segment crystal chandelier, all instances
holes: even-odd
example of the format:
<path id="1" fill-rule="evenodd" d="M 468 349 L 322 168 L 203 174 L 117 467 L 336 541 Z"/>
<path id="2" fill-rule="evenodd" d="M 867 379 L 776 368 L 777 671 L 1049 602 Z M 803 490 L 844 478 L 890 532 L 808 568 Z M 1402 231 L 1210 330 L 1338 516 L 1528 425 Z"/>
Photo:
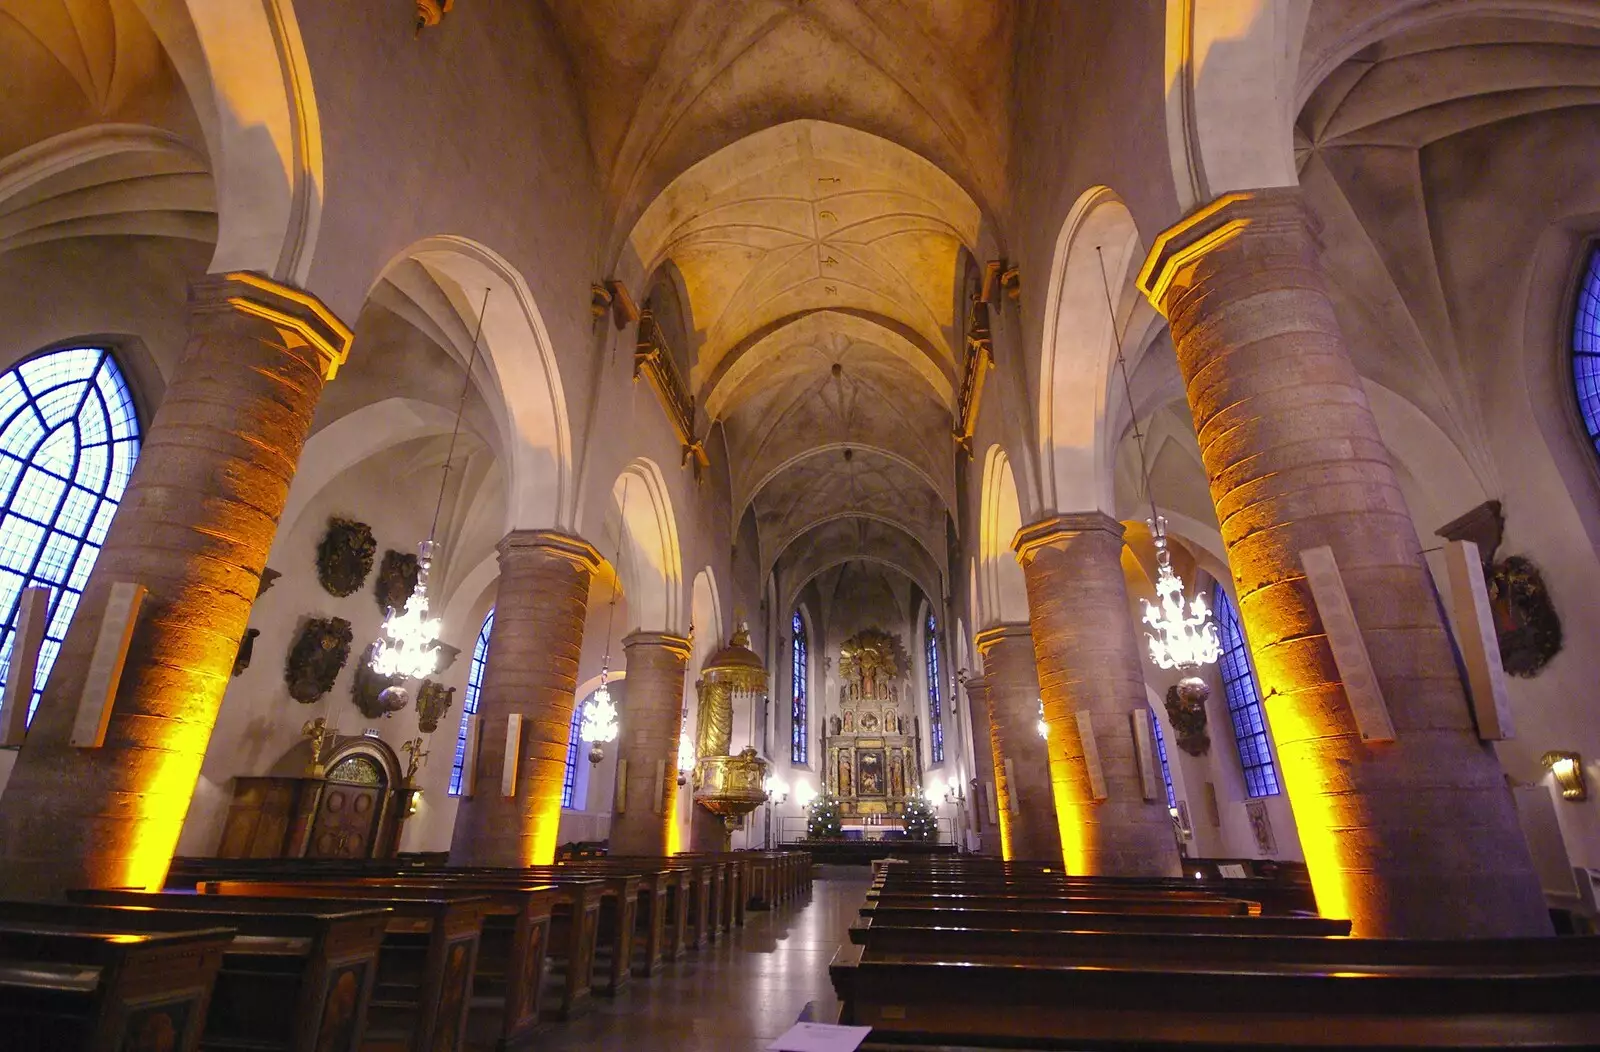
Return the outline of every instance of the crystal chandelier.
<path id="1" fill-rule="evenodd" d="M 597 763 L 604 758 L 603 744 L 614 741 L 619 733 L 618 712 L 607 685 L 608 669 L 603 665 L 600 685 L 584 704 L 580 730 L 580 738 L 591 743 L 589 757 L 590 763 Z"/>
<path id="2" fill-rule="evenodd" d="M 1192 675 L 1201 665 L 1214 663 L 1220 655 L 1218 634 L 1203 597 L 1198 595 L 1186 605 L 1183 581 L 1172 568 L 1164 516 L 1157 511 L 1125 357 L 1122 348 L 1122 334 L 1118 332 L 1102 250 L 1097 246 L 1105 300 L 1117 350 L 1116 361 L 1122 375 L 1132 428 L 1138 450 L 1140 471 L 1151 514 L 1147 521 L 1156 547 L 1158 570 L 1156 588 L 1159 605 L 1145 600 L 1143 622 L 1155 631 L 1146 633 L 1152 661 L 1162 669 L 1179 669 L 1191 674 L 1183 681 L 1193 689 L 1204 688 L 1204 683 Z"/>
<path id="3" fill-rule="evenodd" d="M 1184 583 L 1171 566 L 1164 515 L 1155 514 L 1153 520 L 1147 520 L 1151 528 L 1157 553 L 1158 575 L 1156 586 L 1159 604 L 1144 600 L 1143 622 L 1154 631 L 1146 632 L 1151 659 L 1159 668 L 1189 670 L 1216 662 L 1220 654 L 1218 631 L 1203 596 L 1198 594 L 1186 604 L 1183 595 Z"/>
<path id="4" fill-rule="evenodd" d="M 1044 710 L 1042 697 L 1039 702 L 1039 717 L 1037 725 L 1037 730 L 1040 737 L 1047 740 L 1049 736 L 1049 728 L 1044 716 Z"/>
<path id="5" fill-rule="evenodd" d="M 680 732 L 677 755 L 678 784 L 683 785 L 687 780 L 689 773 L 693 770 L 696 758 L 693 744 L 686 729 Z"/>
<path id="6" fill-rule="evenodd" d="M 378 639 L 370 651 L 369 666 L 377 675 L 400 679 L 420 679 L 437 671 L 439 656 L 437 637 L 442 627 L 440 619 L 429 616 L 427 586 L 434 550 L 437 527 L 467 398 L 470 391 L 472 370 L 475 365 L 489 293 L 486 287 L 466 369 L 454 426 L 445 462 L 434 514 L 427 539 L 419 545 L 417 579 L 412 593 L 400 611 L 389 608 Z"/>
<path id="7" fill-rule="evenodd" d="M 629 489 L 625 483 L 620 510 L 615 565 L 612 592 L 609 605 L 605 655 L 603 659 L 599 685 L 584 704 L 580 729 L 580 739 L 592 743 L 588 758 L 591 764 L 598 764 L 604 757 L 604 744 L 614 741 L 619 734 L 618 711 L 608 688 L 609 664 L 609 647 L 614 624 L 615 606 L 620 583 L 620 564 L 622 532 L 626 524 L 626 506 Z"/>

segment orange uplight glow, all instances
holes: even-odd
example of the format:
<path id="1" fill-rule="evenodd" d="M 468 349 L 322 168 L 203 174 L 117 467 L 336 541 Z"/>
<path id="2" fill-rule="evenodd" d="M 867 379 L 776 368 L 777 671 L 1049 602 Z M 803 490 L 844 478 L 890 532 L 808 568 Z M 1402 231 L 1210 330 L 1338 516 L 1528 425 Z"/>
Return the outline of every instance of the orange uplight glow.
<path id="1" fill-rule="evenodd" d="M 1333 798 L 1327 794 L 1324 787 L 1339 780 L 1342 772 L 1324 769 L 1316 744 L 1321 732 L 1284 694 L 1269 694 L 1262 704 L 1277 743 L 1280 773 L 1283 780 L 1316 899 L 1318 911 L 1325 918 L 1350 919 L 1349 891 L 1344 880 L 1344 866 L 1340 860 L 1336 830 L 1339 826 Z"/>

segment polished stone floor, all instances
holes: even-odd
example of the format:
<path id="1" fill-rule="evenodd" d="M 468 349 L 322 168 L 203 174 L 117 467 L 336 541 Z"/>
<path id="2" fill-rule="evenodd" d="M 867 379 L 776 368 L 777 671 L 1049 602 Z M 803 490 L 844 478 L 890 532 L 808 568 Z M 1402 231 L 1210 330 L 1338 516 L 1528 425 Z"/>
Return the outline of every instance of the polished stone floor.
<path id="1" fill-rule="evenodd" d="M 537 1046 L 542 1049 L 642 1052 L 753 1052 L 789 1028 L 812 1001 L 819 1021 L 831 1020 L 838 1010 L 826 968 L 838 947 L 848 941 L 847 929 L 865 895 L 870 878 L 868 867 L 820 867 L 810 896 L 775 911 L 747 913 L 747 924 L 709 947 L 673 963 L 651 979 L 635 979 L 617 998 L 596 998 L 596 1007 L 582 1018 L 554 1027 Z"/>

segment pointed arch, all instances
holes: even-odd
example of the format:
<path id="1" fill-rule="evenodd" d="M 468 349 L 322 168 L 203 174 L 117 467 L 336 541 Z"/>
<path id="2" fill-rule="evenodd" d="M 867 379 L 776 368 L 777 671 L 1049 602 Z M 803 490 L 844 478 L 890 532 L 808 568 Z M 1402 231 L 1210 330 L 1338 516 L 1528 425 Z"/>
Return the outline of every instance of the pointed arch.
<path id="1" fill-rule="evenodd" d="M 650 631 L 680 632 L 684 630 L 681 549 L 670 494 L 659 466 L 647 458 L 636 459 L 621 472 L 611 490 L 621 518 L 619 544 L 620 557 L 618 571 L 634 628 Z"/>
<path id="2" fill-rule="evenodd" d="M 973 612 L 981 625 L 1028 621 L 1028 610 L 1025 580 L 1020 566 L 1013 555 L 1011 544 L 1022 524 L 1018 492 L 1008 456 L 1002 447 L 996 443 L 986 454 L 982 485 L 979 534 L 979 562 L 977 566 L 977 609 Z"/>

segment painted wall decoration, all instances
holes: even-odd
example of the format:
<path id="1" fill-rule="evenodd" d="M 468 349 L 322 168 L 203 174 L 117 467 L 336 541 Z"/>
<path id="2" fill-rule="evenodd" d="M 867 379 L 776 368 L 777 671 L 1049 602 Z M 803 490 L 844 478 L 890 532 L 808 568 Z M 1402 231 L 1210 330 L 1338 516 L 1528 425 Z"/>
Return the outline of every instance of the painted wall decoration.
<path id="1" fill-rule="evenodd" d="M 304 623 L 288 655 L 285 678 L 291 697 L 303 704 L 311 704 L 331 690 L 338 674 L 348 659 L 353 636 L 350 622 L 342 618 L 310 618 Z"/>
<path id="2" fill-rule="evenodd" d="M 858 796 L 886 796 L 886 783 L 884 753 L 881 749 L 870 750 L 864 749 L 858 751 L 859 779 Z"/>
<path id="3" fill-rule="evenodd" d="M 1512 556 L 1494 564 L 1486 582 L 1504 669 L 1509 674 L 1525 678 L 1535 677 L 1561 649 L 1563 644 L 1562 626 L 1540 572 L 1532 562 L 1522 556 Z"/>
<path id="4" fill-rule="evenodd" d="M 337 597 L 349 596 L 359 589 L 371 571 L 376 545 L 371 529 L 367 524 L 334 517 L 329 520 L 328 528 L 318 546 L 317 555 L 318 580 L 326 591 Z"/>

